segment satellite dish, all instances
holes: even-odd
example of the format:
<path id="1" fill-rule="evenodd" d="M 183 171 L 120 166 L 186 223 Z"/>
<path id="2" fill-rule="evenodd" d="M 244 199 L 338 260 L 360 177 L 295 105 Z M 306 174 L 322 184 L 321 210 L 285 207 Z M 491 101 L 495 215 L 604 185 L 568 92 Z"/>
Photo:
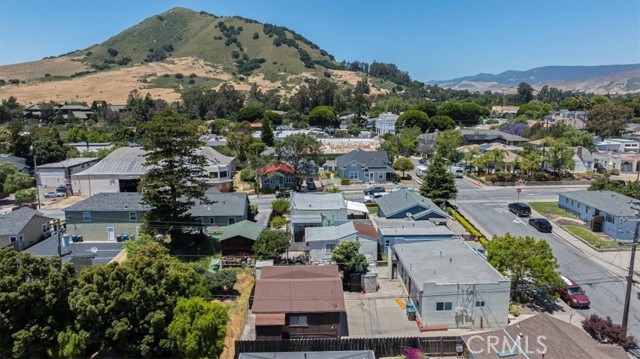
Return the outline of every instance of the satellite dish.
<path id="1" fill-rule="evenodd" d="M 95 247 L 93 247 L 89 250 L 94 254 L 96 254 L 98 252 L 98 248 L 94 246 Z"/>

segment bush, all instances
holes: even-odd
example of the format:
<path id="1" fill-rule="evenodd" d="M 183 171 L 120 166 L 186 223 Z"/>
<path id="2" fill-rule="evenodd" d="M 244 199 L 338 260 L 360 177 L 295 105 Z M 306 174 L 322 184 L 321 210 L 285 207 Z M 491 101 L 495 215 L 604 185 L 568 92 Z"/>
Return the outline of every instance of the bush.
<path id="1" fill-rule="evenodd" d="M 341 185 L 350 185 L 351 183 L 350 179 L 346 178 L 341 178 Z"/>
<path id="2" fill-rule="evenodd" d="M 627 331 L 619 324 L 613 324 L 612 320 L 609 316 L 606 319 L 594 314 L 582 321 L 583 329 L 594 339 L 600 343 L 619 345 L 626 349 L 637 347 L 636 339 L 632 336 L 627 335 Z"/>
<path id="3" fill-rule="evenodd" d="M 272 209 L 275 215 L 280 216 L 284 214 L 289 212 L 290 206 L 290 201 L 286 199 L 282 198 L 280 199 L 276 199 L 276 200 L 272 202 Z"/>
<path id="4" fill-rule="evenodd" d="M 241 172 L 240 177 L 241 181 L 246 182 L 255 182 L 255 172 L 249 169 L 243 169 Z"/>
<path id="5" fill-rule="evenodd" d="M 181 73 L 177 73 L 173 76 L 177 79 L 181 79 L 184 78 L 184 75 Z"/>
<path id="6" fill-rule="evenodd" d="M 609 174 L 614 175 L 620 175 L 620 170 L 618 169 L 613 168 L 608 171 Z"/>
<path id="7" fill-rule="evenodd" d="M 237 276 L 235 271 L 228 269 L 224 269 L 214 273 L 208 271 L 204 273 L 207 283 L 208 287 L 212 294 L 220 294 L 228 292 L 232 290 L 237 280 Z"/>
<path id="8" fill-rule="evenodd" d="M 509 314 L 513 315 L 513 316 L 517 317 L 520 315 L 520 311 L 518 306 L 515 304 L 511 304 L 509 307 Z"/>
<path id="9" fill-rule="evenodd" d="M 270 226 L 271 227 L 277 229 L 284 227 L 288 222 L 284 217 L 278 216 L 272 219 L 269 224 Z"/>
<path id="10" fill-rule="evenodd" d="M 545 172 L 534 172 L 533 175 L 533 179 L 536 181 L 545 181 L 549 179 L 549 175 Z"/>

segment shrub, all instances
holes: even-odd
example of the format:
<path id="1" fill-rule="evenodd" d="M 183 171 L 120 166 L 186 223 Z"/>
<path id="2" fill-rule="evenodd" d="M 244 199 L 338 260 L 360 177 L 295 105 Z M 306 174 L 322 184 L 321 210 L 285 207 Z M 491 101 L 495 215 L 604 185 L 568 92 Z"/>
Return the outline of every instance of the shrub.
<path id="1" fill-rule="evenodd" d="M 619 324 L 613 324 L 611 317 L 602 318 L 596 314 L 592 314 L 582 322 L 583 329 L 594 339 L 600 343 L 619 345 L 626 349 L 633 348 L 637 346 L 636 340 L 633 336 L 627 335 L 627 331 Z"/>
<path id="2" fill-rule="evenodd" d="M 260 38 L 259 37 L 259 36 L 258 32 L 254 32 L 253 37 L 251 38 L 256 39 Z"/>
<path id="3" fill-rule="evenodd" d="M 341 185 L 350 185 L 351 183 L 350 179 L 346 178 L 341 178 Z"/>
<path id="4" fill-rule="evenodd" d="M 533 175 L 534 180 L 539 181 L 545 181 L 549 179 L 549 175 L 547 173 L 543 172 L 534 172 Z"/>
<path id="5" fill-rule="evenodd" d="M 290 208 L 290 204 L 289 200 L 283 198 L 279 198 L 272 202 L 272 209 L 275 215 L 280 216 L 281 216 L 286 213 L 288 213 Z"/>
<path id="6" fill-rule="evenodd" d="M 241 171 L 240 179 L 244 182 L 255 182 L 255 172 L 249 169 L 245 169 Z"/>
<path id="7" fill-rule="evenodd" d="M 608 170 L 609 174 L 614 175 L 620 175 L 620 170 L 618 169 L 613 168 L 613 169 Z"/>
<path id="8" fill-rule="evenodd" d="M 236 272 L 232 270 L 228 269 L 224 269 L 214 273 L 208 271 L 204 273 L 207 283 L 208 287 L 212 294 L 219 294 L 228 292 L 232 290 L 236 282 L 237 278 Z"/>
<path id="9" fill-rule="evenodd" d="M 184 78 L 184 75 L 181 73 L 177 73 L 173 76 L 177 79 L 181 79 Z"/>
<path id="10" fill-rule="evenodd" d="M 498 179 L 496 175 L 488 175 L 484 177 L 485 181 L 493 183 L 497 181 L 498 181 Z"/>
<path id="11" fill-rule="evenodd" d="M 189 78 L 196 78 L 197 76 L 197 74 L 193 73 L 192 72 L 189 76 Z"/>
<path id="12" fill-rule="evenodd" d="M 271 227 L 277 229 L 284 227 L 288 222 L 285 217 L 277 216 L 272 219 L 269 224 L 270 226 Z"/>
<path id="13" fill-rule="evenodd" d="M 519 307 L 515 304 L 511 304 L 509 307 L 509 314 L 514 315 L 512 316 L 518 317 L 520 314 Z"/>

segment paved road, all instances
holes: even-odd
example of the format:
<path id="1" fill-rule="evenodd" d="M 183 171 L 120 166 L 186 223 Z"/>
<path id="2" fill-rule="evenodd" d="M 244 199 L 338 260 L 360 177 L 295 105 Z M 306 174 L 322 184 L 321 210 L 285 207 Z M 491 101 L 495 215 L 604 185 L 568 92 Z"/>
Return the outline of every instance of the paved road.
<path id="1" fill-rule="evenodd" d="M 610 316 L 614 322 L 620 323 L 622 319 L 622 309 L 624 301 L 625 286 L 624 279 L 608 270 L 611 266 L 603 267 L 592 260 L 589 255 L 584 253 L 556 234 L 541 233 L 526 223 L 527 219 L 518 218 L 507 210 L 507 203 L 516 201 L 517 194 L 513 188 L 507 189 L 480 188 L 464 180 L 457 180 L 459 195 L 456 204 L 471 220 L 489 234 L 501 235 L 507 232 L 523 236 L 527 235 L 546 240 L 550 245 L 560 265 L 559 271 L 581 284 L 591 299 L 592 305 L 589 310 L 576 310 L 580 315 L 585 316 L 596 313 L 602 316 Z M 557 200 L 557 192 L 576 190 L 580 188 L 565 189 L 552 187 L 547 188 L 523 189 L 520 200 L 534 199 L 540 201 Z M 637 298 L 638 290 L 634 288 L 632 295 L 629 323 L 630 334 L 640 338 L 640 302 Z"/>

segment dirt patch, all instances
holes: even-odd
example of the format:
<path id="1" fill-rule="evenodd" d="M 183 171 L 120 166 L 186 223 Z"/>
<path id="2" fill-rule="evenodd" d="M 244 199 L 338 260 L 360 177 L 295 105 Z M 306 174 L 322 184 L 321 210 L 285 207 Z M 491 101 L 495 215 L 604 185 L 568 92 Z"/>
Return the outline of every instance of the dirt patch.
<path id="1" fill-rule="evenodd" d="M 64 198 L 54 202 L 52 202 L 48 204 L 44 204 L 43 207 L 45 209 L 63 209 L 81 201 L 85 200 L 87 197 L 83 196 L 70 196 L 65 198 Z"/>
<path id="2" fill-rule="evenodd" d="M 333 79 L 337 81 L 337 82 L 341 82 L 345 81 L 351 85 L 355 86 L 357 82 L 363 79 L 363 75 L 355 72 L 342 70 L 330 70 Z M 370 90 L 370 95 L 387 94 L 389 90 L 371 87 Z"/>
<path id="3" fill-rule="evenodd" d="M 18 79 L 24 81 L 29 81 L 42 78 L 47 74 L 54 76 L 70 76 L 79 72 L 90 70 L 89 66 L 79 61 L 75 61 L 67 57 L 61 57 L 63 58 L 46 59 L 9 65 L 4 65 L 0 66 L 0 79 Z"/>
<path id="4" fill-rule="evenodd" d="M 255 278 L 251 269 L 243 269 L 238 272 L 237 279 L 234 289 L 241 294 L 233 300 L 225 301 L 223 303 L 228 305 L 229 320 L 227 324 L 227 331 L 225 341 L 225 348 L 220 357 L 222 359 L 233 359 L 235 354 L 235 341 L 240 339 L 243 331 L 249 303 L 249 299 L 255 283 Z"/>

